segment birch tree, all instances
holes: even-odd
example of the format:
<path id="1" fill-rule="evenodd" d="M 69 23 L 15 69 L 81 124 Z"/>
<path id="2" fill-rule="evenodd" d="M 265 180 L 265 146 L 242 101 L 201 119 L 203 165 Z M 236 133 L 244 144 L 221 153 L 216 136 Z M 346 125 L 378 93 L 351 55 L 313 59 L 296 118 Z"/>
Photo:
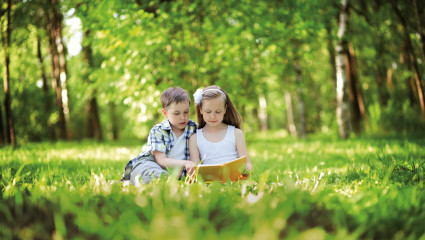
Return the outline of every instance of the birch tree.
<path id="1" fill-rule="evenodd" d="M 349 19 L 348 0 L 341 0 L 339 15 L 338 30 L 338 34 L 337 32 L 338 39 L 336 47 L 336 75 L 337 79 L 336 86 L 336 107 L 337 121 L 339 129 L 339 134 L 342 139 L 346 139 L 350 136 L 351 128 L 349 103 L 348 84 L 346 71 L 345 58 L 345 51 L 346 53 L 348 48 L 347 35 L 348 21 Z"/>

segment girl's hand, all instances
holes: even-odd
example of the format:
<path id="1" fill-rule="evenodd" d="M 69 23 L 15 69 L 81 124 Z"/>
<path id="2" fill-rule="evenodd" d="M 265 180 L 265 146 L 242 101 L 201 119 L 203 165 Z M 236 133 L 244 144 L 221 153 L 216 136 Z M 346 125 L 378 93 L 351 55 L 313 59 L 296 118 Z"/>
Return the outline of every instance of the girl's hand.
<path id="1" fill-rule="evenodd" d="M 246 170 L 250 172 L 253 170 L 252 163 L 249 161 L 247 161 L 246 166 Z"/>

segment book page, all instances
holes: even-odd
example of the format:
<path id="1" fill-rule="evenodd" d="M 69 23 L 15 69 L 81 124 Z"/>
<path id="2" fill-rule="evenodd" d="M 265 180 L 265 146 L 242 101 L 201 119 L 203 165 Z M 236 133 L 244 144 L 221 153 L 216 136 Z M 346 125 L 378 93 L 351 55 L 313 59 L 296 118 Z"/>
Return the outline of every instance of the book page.
<path id="1" fill-rule="evenodd" d="M 242 179 L 241 172 L 246 166 L 247 157 L 245 156 L 234 160 L 220 165 L 200 165 L 198 169 L 198 176 L 200 175 L 204 181 L 208 182 L 211 181 L 216 181 L 227 182 L 228 180 L 235 181 Z"/>

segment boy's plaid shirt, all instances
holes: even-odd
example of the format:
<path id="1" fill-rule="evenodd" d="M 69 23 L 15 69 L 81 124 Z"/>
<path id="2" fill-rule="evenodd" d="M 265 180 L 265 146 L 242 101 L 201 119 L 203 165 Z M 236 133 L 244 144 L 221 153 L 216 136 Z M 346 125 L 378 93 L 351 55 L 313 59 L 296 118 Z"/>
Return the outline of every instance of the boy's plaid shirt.
<path id="1" fill-rule="evenodd" d="M 153 153 L 153 151 L 158 151 L 163 153 L 168 154 L 173 147 L 177 140 L 174 134 L 173 134 L 171 126 L 168 120 L 166 120 L 154 126 L 151 130 L 149 134 L 148 140 L 147 142 L 148 152 Z M 189 146 L 188 141 L 191 135 L 196 132 L 196 127 L 197 129 L 196 123 L 191 120 L 189 120 L 183 132 L 185 140 L 185 160 L 190 160 Z"/>

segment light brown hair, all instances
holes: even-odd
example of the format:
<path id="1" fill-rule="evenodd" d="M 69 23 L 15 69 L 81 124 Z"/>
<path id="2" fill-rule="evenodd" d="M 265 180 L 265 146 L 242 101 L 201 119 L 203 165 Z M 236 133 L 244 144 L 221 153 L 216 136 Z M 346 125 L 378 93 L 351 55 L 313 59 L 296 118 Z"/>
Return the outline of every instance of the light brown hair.
<path id="1" fill-rule="evenodd" d="M 197 116 L 198 128 L 203 128 L 206 124 L 200 111 L 202 107 L 202 104 L 203 100 L 208 99 L 212 99 L 220 97 L 225 98 L 225 104 L 226 112 L 223 119 L 223 123 L 234 126 L 237 128 L 241 129 L 241 125 L 242 119 L 239 113 L 234 106 L 227 93 L 222 89 L 218 86 L 213 85 L 213 86 L 206 87 L 203 91 L 202 95 L 202 99 L 200 103 L 196 105 L 196 112 Z M 218 90 L 216 91 L 210 91 L 212 90 Z"/>
<path id="2" fill-rule="evenodd" d="M 179 87 L 170 87 L 163 92 L 160 97 L 161 104 L 164 110 L 165 108 L 165 110 L 173 103 L 179 103 L 187 101 L 190 105 L 190 98 L 186 90 L 183 89 Z"/>

